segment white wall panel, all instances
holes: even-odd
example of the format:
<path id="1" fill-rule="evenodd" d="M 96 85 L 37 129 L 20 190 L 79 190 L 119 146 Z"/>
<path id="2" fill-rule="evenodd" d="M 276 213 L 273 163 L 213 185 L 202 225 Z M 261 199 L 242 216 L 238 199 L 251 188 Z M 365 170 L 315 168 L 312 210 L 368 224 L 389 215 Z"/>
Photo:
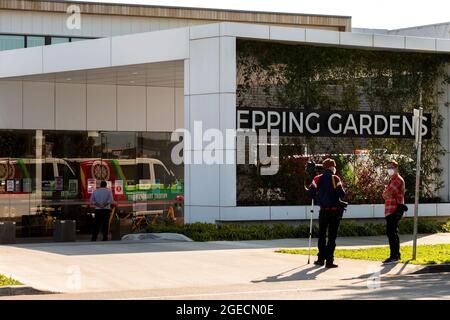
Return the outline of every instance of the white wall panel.
<path id="1" fill-rule="evenodd" d="M 246 38 L 269 39 L 270 27 L 267 25 L 243 23 L 230 23 L 224 22 L 220 24 L 220 36 L 234 36 Z"/>
<path id="2" fill-rule="evenodd" d="M 176 88 L 175 91 L 175 128 L 184 128 L 184 89 L 182 88 Z"/>
<path id="3" fill-rule="evenodd" d="M 381 35 L 375 34 L 373 39 L 375 47 L 386 48 L 400 49 L 404 49 L 405 47 L 405 37 L 401 36 Z"/>
<path id="4" fill-rule="evenodd" d="M 105 38 L 103 39 L 99 39 L 87 41 L 80 41 L 72 43 L 66 43 L 48 46 L 43 47 L 43 69 L 45 73 L 96 68 L 109 67 L 111 64 L 110 46 L 111 42 L 111 38 Z"/>
<path id="5" fill-rule="evenodd" d="M 418 215 L 421 216 L 436 216 L 437 214 L 437 204 L 435 203 L 425 203 L 423 204 L 419 204 L 418 211 Z M 414 204 L 407 204 L 408 210 L 405 214 L 405 216 L 413 217 L 414 215 Z"/>
<path id="6" fill-rule="evenodd" d="M 215 223 L 217 219 L 218 221 L 220 218 L 220 211 L 218 207 L 198 206 L 189 206 L 189 223 L 200 222 Z"/>
<path id="7" fill-rule="evenodd" d="M 220 207 L 220 221 L 257 221 L 270 220 L 270 206 L 262 206 L 260 207 Z"/>
<path id="8" fill-rule="evenodd" d="M 344 214 L 343 218 L 349 218 L 347 219 L 358 218 L 373 218 L 374 214 L 374 206 L 372 205 L 349 205 L 346 212 Z"/>
<path id="9" fill-rule="evenodd" d="M 373 212 L 374 218 L 385 218 L 384 211 L 385 211 L 385 207 L 384 204 L 376 204 L 372 206 L 374 207 Z"/>
<path id="10" fill-rule="evenodd" d="M 435 51 L 436 49 L 436 39 L 431 38 L 411 37 L 406 37 L 406 40 L 405 45 L 407 49 L 419 50 L 430 51 Z"/>
<path id="11" fill-rule="evenodd" d="M 207 39 L 194 40 L 190 41 L 190 87 L 189 85 L 190 94 L 200 94 L 215 93 L 219 92 L 220 86 L 219 80 L 220 70 L 220 49 L 219 45 L 220 41 L 219 38 L 205 38 Z"/>
<path id="12" fill-rule="evenodd" d="M 221 93 L 220 96 L 220 128 L 224 135 L 227 129 L 231 129 L 236 130 L 236 93 Z"/>
<path id="13" fill-rule="evenodd" d="M 118 86 L 118 110 L 117 114 L 118 120 L 118 131 L 146 131 L 146 88 L 141 86 Z"/>
<path id="14" fill-rule="evenodd" d="M 56 130 L 86 130 L 87 121 L 86 120 L 87 111 L 86 100 L 86 85 L 82 84 L 73 84 L 57 83 L 55 88 L 56 90 L 56 105 L 55 109 L 56 115 Z"/>
<path id="15" fill-rule="evenodd" d="M 190 96 L 190 103 L 189 108 L 190 112 L 189 119 L 189 129 L 193 135 L 195 134 L 194 129 L 194 124 L 198 127 L 201 126 L 203 131 L 210 129 L 220 129 L 220 94 L 209 94 L 207 95 L 198 95 Z M 200 150 L 210 142 L 203 142 L 203 144 L 197 143 L 192 145 L 192 148 L 196 150 Z"/>
<path id="16" fill-rule="evenodd" d="M 114 37 L 112 40 L 112 65 L 125 65 L 165 61 L 180 60 L 189 57 L 189 28 L 183 29 L 175 29 L 152 33 L 144 33 L 129 35 L 122 37 Z"/>
<path id="17" fill-rule="evenodd" d="M 315 29 L 306 29 L 306 41 L 309 42 L 316 43 L 335 44 L 335 45 L 339 44 L 339 36 L 340 36 L 339 32 L 335 31 L 331 31 Z"/>
<path id="18" fill-rule="evenodd" d="M 220 166 L 220 176 L 219 180 L 220 184 L 220 206 L 236 206 L 236 186 L 237 182 L 236 175 L 236 165 L 232 164 L 224 164 Z M 234 149 L 226 152 L 228 154 L 234 153 Z"/>
<path id="19" fill-rule="evenodd" d="M 190 184 L 192 187 L 190 191 L 190 197 L 191 195 L 190 203 L 191 205 L 208 206 L 219 206 L 219 184 L 220 166 L 216 164 L 208 165 L 203 163 L 201 164 L 196 164 L 190 165 Z M 193 159 L 202 159 L 203 151 L 193 151 Z"/>
<path id="20" fill-rule="evenodd" d="M 356 46 L 369 47 L 373 45 L 373 35 L 371 34 L 360 33 L 340 32 L 340 44 L 343 45 L 352 46 Z"/>
<path id="21" fill-rule="evenodd" d="M 438 51 L 442 51 L 446 52 L 450 51 L 450 38 L 449 40 L 445 39 L 437 39 L 436 42 L 436 50 Z"/>
<path id="22" fill-rule="evenodd" d="M 304 220 L 306 216 L 306 206 L 273 206 L 271 207 L 270 208 L 270 212 L 271 220 Z"/>
<path id="23" fill-rule="evenodd" d="M 117 111 L 116 86 L 108 85 L 88 85 L 87 90 L 87 130 L 117 130 Z"/>
<path id="24" fill-rule="evenodd" d="M 236 91 L 236 37 L 221 37 L 220 40 L 220 92 L 235 93 Z"/>
<path id="25" fill-rule="evenodd" d="M 55 96 L 55 83 L 39 82 L 23 82 L 23 127 L 26 129 L 55 129 L 55 102 L 54 100 Z"/>
<path id="26" fill-rule="evenodd" d="M 22 82 L 18 81 L 0 81 L 0 129 L 13 129 L 22 128 Z"/>
<path id="27" fill-rule="evenodd" d="M 183 77 L 184 93 L 185 95 L 189 95 L 190 93 L 190 59 L 185 59 L 183 64 L 183 70 L 184 72 Z"/>
<path id="28" fill-rule="evenodd" d="M 215 23 L 213 24 L 209 24 L 197 26 L 194 26 L 190 28 L 190 38 L 191 40 L 204 38 L 214 37 L 218 37 L 220 33 L 220 24 Z"/>
<path id="29" fill-rule="evenodd" d="M 290 28 L 274 26 L 270 26 L 270 38 L 273 39 L 288 41 L 292 41 L 303 42 L 305 41 L 305 37 L 306 29 L 302 28 Z"/>
<path id="30" fill-rule="evenodd" d="M 175 95 L 174 88 L 166 87 L 147 87 L 147 131 L 173 131 L 175 128 Z"/>
<path id="31" fill-rule="evenodd" d="M 35 47 L 31 48 L 12 50 L 0 51 L 0 77 L 10 77 L 17 76 L 25 74 L 29 75 L 42 73 L 43 47 Z"/>
<path id="32" fill-rule="evenodd" d="M 440 216 L 450 216 L 450 203 L 441 203 L 437 204 L 437 215 Z"/>

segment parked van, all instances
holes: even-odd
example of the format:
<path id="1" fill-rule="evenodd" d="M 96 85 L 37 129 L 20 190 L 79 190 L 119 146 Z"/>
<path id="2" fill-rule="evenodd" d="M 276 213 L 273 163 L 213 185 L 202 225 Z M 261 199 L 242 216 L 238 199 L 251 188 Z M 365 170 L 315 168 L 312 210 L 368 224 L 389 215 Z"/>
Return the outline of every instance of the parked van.
<path id="1" fill-rule="evenodd" d="M 152 158 L 138 158 L 134 159 L 91 159 L 80 162 L 80 178 L 82 199 L 88 202 L 94 190 L 99 187 L 100 181 L 105 180 L 112 191 L 119 213 L 126 213 L 139 211 L 162 210 L 166 210 L 169 206 L 184 200 L 183 199 L 184 190 L 182 181 L 176 178 L 172 171 L 167 168 L 162 161 Z"/>
<path id="2" fill-rule="evenodd" d="M 72 199 L 76 199 L 79 193 L 78 180 L 74 171 L 65 160 L 57 158 L 33 159 L 20 159 L 4 158 L 0 160 L 0 214 L 5 217 L 10 216 L 14 217 L 36 213 L 46 206 L 56 206 L 63 200 Z M 41 165 L 41 197 L 36 197 L 36 165 Z"/>

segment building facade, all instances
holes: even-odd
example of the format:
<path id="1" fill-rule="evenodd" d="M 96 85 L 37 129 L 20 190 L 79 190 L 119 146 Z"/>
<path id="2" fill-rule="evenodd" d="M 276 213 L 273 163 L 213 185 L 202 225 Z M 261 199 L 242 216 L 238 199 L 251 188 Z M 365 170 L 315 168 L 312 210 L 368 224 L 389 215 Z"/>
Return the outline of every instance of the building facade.
<path id="1" fill-rule="evenodd" d="M 408 75 L 415 61 L 431 76 L 421 78 L 427 107 L 436 121 L 430 152 L 437 150 L 434 158 L 430 160 L 430 179 L 441 180 L 429 194 L 428 203 L 420 206 L 420 216 L 448 216 L 450 212 L 449 195 L 449 165 L 448 83 L 436 91 L 426 84 L 433 80 L 437 86 L 443 70 L 448 74 L 447 58 L 450 51 L 450 40 L 407 36 L 351 32 L 350 17 L 340 17 L 232 11 L 25 0 L 21 1 L 0 1 L 0 144 L 0 218 L 17 222 L 22 236 L 42 235 L 51 232 L 52 219 L 76 219 L 80 232 L 88 232 L 91 224 L 89 196 L 101 180 L 107 180 L 114 193 L 118 213 L 122 219 L 132 219 L 137 229 L 141 222 L 156 221 L 167 214 L 180 223 L 238 221 L 295 221 L 308 219 L 309 210 L 305 200 L 294 195 L 304 192 L 291 181 L 298 181 L 297 173 L 304 170 L 304 159 L 313 156 L 356 154 L 355 149 L 373 149 L 376 145 L 363 137 L 327 138 L 306 137 L 280 138 L 280 151 L 295 146 L 283 159 L 301 159 L 281 166 L 285 169 L 294 164 L 297 169 L 283 173 L 289 182 L 273 183 L 275 175 L 255 180 L 257 162 L 242 166 L 237 160 L 241 153 L 252 153 L 246 146 L 242 151 L 234 132 L 239 129 L 239 108 L 290 108 L 329 111 L 411 112 L 416 74 Z M 375 200 L 358 198 L 349 208 L 346 218 L 383 218 L 383 205 Z M 380 99 L 395 91 L 400 82 L 409 95 L 399 96 L 395 106 L 385 109 Z M 381 70 L 382 78 L 372 76 L 367 67 L 376 61 L 392 61 Z M 351 76 L 329 71 L 352 65 L 355 60 L 360 67 Z M 357 94 L 358 98 L 351 98 L 350 93 L 377 87 L 386 89 L 383 94 L 376 90 Z M 249 190 L 252 195 L 263 192 L 263 196 L 249 201 L 242 195 Z M 342 150 L 330 141 L 345 141 Z M 280 75 L 277 82 L 266 81 L 272 76 Z M 413 140 L 408 139 L 404 150 L 409 150 Z M 314 73 L 307 74 L 308 66 L 314 66 Z M 380 79 L 387 84 L 376 84 Z M 411 61 L 409 65 L 398 62 Z"/>

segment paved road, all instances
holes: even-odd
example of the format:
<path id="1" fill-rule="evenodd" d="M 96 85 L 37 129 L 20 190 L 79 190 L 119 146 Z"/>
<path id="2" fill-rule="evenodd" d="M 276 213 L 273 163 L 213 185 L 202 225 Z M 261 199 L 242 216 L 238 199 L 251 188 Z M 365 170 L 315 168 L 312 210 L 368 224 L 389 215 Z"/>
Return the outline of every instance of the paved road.
<path id="1" fill-rule="evenodd" d="M 116 242 L 102 243 L 36 244 L 9 246 L 0 246 L 0 273 L 9 275 L 37 289 L 63 293 L 48 295 L 3 297 L 9 299 L 13 298 L 52 299 L 343 299 L 370 299 L 374 298 L 393 299 L 418 299 L 437 298 L 450 299 L 450 273 L 412 274 L 422 267 L 409 265 L 383 266 L 377 262 L 337 259 L 340 267 L 336 269 L 328 269 L 307 265 L 307 257 L 274 253 L 275 248 L 307 247 L 307 239 L 287 239 L 285 240 L 233 242 L 137 242 L 126 243 Z M 385 244 L 385 237 L 367 237 L 363 238 L 339 238 L 338 245 L 344 247 L 358 247 Z M 450 233 L 420 237 L 419 243 L 450 243 Z M 403 237 L 402 241 L 405 245 L 411 239 Z"/>

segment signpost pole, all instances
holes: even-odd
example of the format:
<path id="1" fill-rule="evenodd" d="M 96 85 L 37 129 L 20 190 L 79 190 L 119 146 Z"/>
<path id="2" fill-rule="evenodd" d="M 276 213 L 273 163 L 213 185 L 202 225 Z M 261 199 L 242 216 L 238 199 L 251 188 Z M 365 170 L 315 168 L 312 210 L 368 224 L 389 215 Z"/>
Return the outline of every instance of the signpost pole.
<path id="1" fill-rule="evenodd" d="M 421 157 L 422 134 L 421 133 L 422 129 L 422 125 L 423 109 L 421 106 L 421 100 L 420 105 L 418 112 L 418 119 L 415 119 L 416 129 L 415 128 L 416 140 L 417 156 L 416 171 L 415 192 L 414 215 L 413 243 L 413 247 L 412 260 L 416 260 L 417 254 L 417 242 L 418 220 L 418 207 L 419 201 L 420 179 Z M 414 115 L 416 116 L 417 111 Z"/>

